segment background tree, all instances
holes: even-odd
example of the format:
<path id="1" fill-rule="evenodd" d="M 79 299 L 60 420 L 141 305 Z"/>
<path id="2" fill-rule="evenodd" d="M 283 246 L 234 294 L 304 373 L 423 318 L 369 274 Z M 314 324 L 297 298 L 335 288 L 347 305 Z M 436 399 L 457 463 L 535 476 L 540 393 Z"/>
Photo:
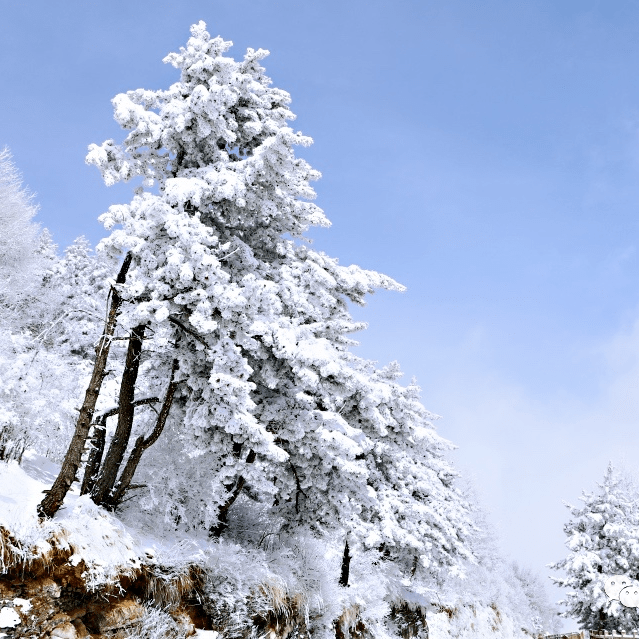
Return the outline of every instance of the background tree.
<path id="1" fill-rule="evenodd" d="M 6 148 L 0 151 L 0 319 L 7 323 L 11 313 L 35 282 L 40 265 L 38 250 L 39 226 L 32 221 L 37 211 L 33 198 L 22 186 L 22 181 L 19 173 L 12 162 L 10 151 Z"/>
<path id="2" fill-rule="evenodd" d="M 566 544 L 569 550 L 567 557 L 551 566 L 556 570 L 563 570 L 566 576 L 553 579 L 556 583 L 567 589 L 566 598 L 561 602 L 565 607 L 564 616 L 577 619 L 581 628 L 597 631 L 622 632 L 634 630 L 639 622 L 638 609 L 625 607 L 617 600 L 609 600 L 604 591 L 604 578 L 614 575 L 627 575 L 635 580 L 639 579 L 639 524 L 638 491 L 632 481 L 622 475 L 609 464 L 602 482 L 594 492 L 583 491 L 581 499 L 583 506 L 578 508 L 566 504 L 571 513 L 571 518 L 564 528 L 567 537 Z"/>
<path id="3" fill-rule="evenodd" d="M 32 221 L 37 209 L 32 198 L 22 186 L 18 171 L 11 162 L 9 152 L 5 149 L 0 154 L 0 438 L 0 457 L 7 457 L 11 447 L 13 456 L 19 456 L 26 446 L 33 446 L 57 461 L 61 458 L 74 420 L 76 396 L 87 369 L 85 359 L 96 338 L 96 329 L 103 313 L 98 282 L 105 269 L 96 257 L 91 255 L 86 240 L 81 239 L 68 249 L 64 258 L 60 259 L 50 233 Z"/>

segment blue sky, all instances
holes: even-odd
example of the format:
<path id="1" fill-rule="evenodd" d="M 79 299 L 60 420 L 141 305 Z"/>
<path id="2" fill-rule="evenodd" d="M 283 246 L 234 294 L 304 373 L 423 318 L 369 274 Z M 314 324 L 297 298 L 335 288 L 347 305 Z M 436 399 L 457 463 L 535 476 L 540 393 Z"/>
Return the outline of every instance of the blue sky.
<path id="1" fill-rule="evenodd" d="M 347 262 L 386 272 L 407 286 L 407 293 L 379 294 L 355 314 L 371 325 L 361 336 L 360 353 L 383 363 L 395 359 L 422 384 L 425 406 L 441 416 L 439 431 L 460 446 L 454 462 L 473 477 L 512 557 L 539 570 L 564 554 L 562 524 L 568 516 L 561 500 L 576 502 L 580 492 L 602 478 L 609 458 L 632 466 L 639 455 L 639 296 L 637 241 L 639 237 L 639 6 L 636 2 L 556 1 L 304 0 L 183 0 L 67 0 L 63 3 L 0 0 L 0 146 L 7 145 L 41 207 L 39 218 L 62 247 L 83 233 L 96 243 L 103 234 L 96 217 L 112 203 L 129 200 L 131 186 L 104 187 L 96 170 L 83 164 L 87 144 L 123 136 L 112 120 L 110 99 L 119 92 L 140 87 L 165 88 L 177 77 L 160 59 L 186 42 L 189 25 L 203 18 L 212 32 L 236 43 L 230 53 L 239 58 L 248 46 L 272 51 L 265 65 L 275 85 L 292 93 L 297 127 L 316 141 L 299 153 L 324 175 L 317 184 L 318 202 L 333 222 L 332 229 L 313 232 L 317 247 Z"/>

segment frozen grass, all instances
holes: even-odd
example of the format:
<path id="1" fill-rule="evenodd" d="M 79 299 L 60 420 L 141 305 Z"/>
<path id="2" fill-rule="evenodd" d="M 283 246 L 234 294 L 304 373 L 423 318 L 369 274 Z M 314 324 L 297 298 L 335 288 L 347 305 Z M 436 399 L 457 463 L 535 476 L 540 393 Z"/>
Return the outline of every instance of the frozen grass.
<path id="1" fill-rule="evenodd" d="M 186 639 L 187 633 L 168 613 L 154 607 L 150 606 L 146 608 L 146 613 L 139 624 L 137 624 L 132 628 L 125 630 L 125 635 L 126 639 Z"/>

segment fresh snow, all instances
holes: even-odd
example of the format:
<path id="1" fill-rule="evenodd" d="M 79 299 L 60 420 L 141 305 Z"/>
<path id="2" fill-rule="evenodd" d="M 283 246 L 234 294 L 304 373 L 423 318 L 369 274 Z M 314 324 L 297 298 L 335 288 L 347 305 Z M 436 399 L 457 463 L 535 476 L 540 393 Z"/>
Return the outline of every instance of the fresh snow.
<path id="1" fill-rule="evenodd" d="M 84 561 L 87 568 L 84 576 L 89 588 L 95 588 L 101 585 L 114 582 L 118 576 L 140 566 L 142 556 L 147 563 L 153 563 L 152 557 L 170 556 L 178 542 L 175 538 L 156 539 L 148 536 L 122 523 L 116 516 L 97 506 L 86 496 L 80 496 L 77 483 L 68 494 L 63 507 L 52 520 L 39 523 L 35 508 L 42 498 L 43 491 L 47 490 L 58 469 L 57 465 L 32 451 L 25 454 L 22 468 L 17 462 L 0 463 L 0 502 L 5 506 L 0 509 L 0 524 L 10 531 L 22 545 L 25 553 L 30 549 L 45 553 L 50 549 L 49 541 L 53 536 L 59 545 L 74 550 L 69 560 L 74 566 Z"/>
<path id="2" fill-rule="evenodd" d="M 69 551 L 71 565 L 86 565 L 84 576 L 90 590 L 112 583 L 144 564 L 169 583 L 198 563 L 205 575 L 203 599 L 214 617 L 225 606 L 237 626 L 246 622 L 257 599 L 267 607 L 292 601 L 316 638 L 333 637 L 336 618 L 360 619 L 374 636 L 401 635 L 402 613 L 388 616 L 393 608 L 412 606 L 433 617 L 433 639 L 500 626 L 501 638 L 552 627 L 551 611 L 535 576 L 504 561 L 488 545 L 480 511 L 459 487 L 458 476 L 446 454 L 455 447 L 438 434 L 415 381 L 403 386 L 397 362 L 382 368 L 352 353 L 353 333 L 366 327 L 352 318 L 349 307 L 363 304 L 376 289 L 404 290 L 388 276 L 347 265 L 311 247 L 305 233 L 313 226 L 329 226 L 310 184 L 321 176 L 294 152 L 313 141 L 291 128 L 290 94 L 274 87 L 260 63 L 269 52 L 249 49 L 241 62 L 225 55 L 232 43 L 210 36 L 203 22 L 193 26 L 187 46 L 164 60 L 180 70 L 180 79 L 166 90 L 134 90 L 113 99 L 116 120 L 127 132 L 125 141 L 91 145 L 87 161 L 100 169 L 106 184 L 142 178 L 131 202 L 110 207 L 100 218 L 109 232 L 93 255 L 87 240 L 78 238 L 60 258 L 48 233 L 29 245 L 31 288 L 16 288 L 11 261 L 0 263 L 16 301 L 0 306 L 0 448 L 5 464 L 0 464 L 0 523 L 10 531 L 24 557 L 47 553 L 53 543 Z M 117 507 L 117 515 L 97 505 L 74 485 L 53 518 L 39 521 L 36 507 L 56 477 L 74 428 L 114 288 L 122 302 L 109 357 L 93 418 L 126 399 L 121 388 L 134 390 L 134 397 L 157 397 L 162 406 L 143 405 L 132 416 L 106 421 L 106 445 L 101 470 L 122 468 L 124 451 L 113 445 L 115 421 L 129 450 L 161 433 L 134 469 L 114 493 L 116 473 L 100 472 L 95 502 Z M 121 386 L 132 329 L 145 336 L 134 362 L 135 384 Z M 31 209 L 18 197 L 22 210 L 0 219 L 0 243 L 14 239 L 2 220 L 20 218 L 27 237 Z M 352 553 L 348 589 L 337 585 L 346 541 Z M 70 468 L 85 463 L 92 445 L 88 441 L 82 460 L 77 446 Z M 124 255 L 128 270 L 114 283 Z M 0 183 L 8 167 L 0 154 Z"/>
<path id="3" fill-rule="evenodd" d="M 20 618 L 17 612 L 12 608 L 6 606 L 0 609 L 0 627 L 4 628 L 13 627 L 17 626 L 20 622 Z"/>

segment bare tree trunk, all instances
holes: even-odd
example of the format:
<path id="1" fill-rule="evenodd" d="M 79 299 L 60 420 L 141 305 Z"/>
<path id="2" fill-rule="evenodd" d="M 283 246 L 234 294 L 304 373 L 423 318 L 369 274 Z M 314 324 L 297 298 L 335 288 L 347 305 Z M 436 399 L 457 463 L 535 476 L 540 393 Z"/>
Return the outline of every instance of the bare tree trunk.
<path id="1" fill-rule="evenodd" d="M 99 470 L 102 459 L 105 444 L 106 434 L 106 421 L 107 415 L 103 414 L 97 420 L 95 424 L 95 433 L 92 442 L 92 448 L 85 468 L 83 481 L 81 488 L 81 495 L 89 494 L 93 489 Z"/>
<path id="2" fill-rule="evenodd" d="M 92 374 L 78 418 L 73 436 L 58 476 L 42 501 L 37 508 L 38 515 L 42 518 L 50 518 L 59 510 L 70 487 L 75 480 L 92 421 L 93 415 L 103 380 L 106 374 L 106 365 L 122 299 L 116 287 L 111 292 L 111 302 L 105 324 L 105 328 L 96 348 L 96 358 Z M 131 253 L 127 253 L 116 279 L 116 284 L 124 284 L 132 259 Z"/>
<path id="3" fill-rule="evenodd" d="M 91 494 L 94 502 L 99 505 L 106 505 L 109 500 L 109 495 L 115 484 L 118 473 L 128 445 L 131 434 L 135 409 L 134 400 L 135 386 L 139 372 L 140 358 L 146 325 L 138 325 L 132 331 L 129 339 L 125 365 L 120 386 L 119 401 L 118 422 L 115 433 L 111 442 L 97 481 Z"/>
<path id="4" fill-rule="evenodd" d="M 81 495 L 87 494 L 91 493 L 94 488 L 99 472 L 104 450 L 106 435 L 106 419 L 119 413 L 119 407 L 115 407 L 104 412 L 98 415 L 94 423 L 95 432 L 92 441 L 93 446 L 86 465 L 81 490 Z M 160 400 L 156 397 L 148 397 L 134 401 L 135 406 L 155 403 Z"/>
<path id="5" fill-rule="evenodd" d="M 219 507 L 218 516 L 218 524 L 210 528 L 209 532 L 212 537 L 218 538 L 227 527 L 228 525 L 228 513 L 231 507 L 240 494 L 246 482 L 244 476 L 239 476 L 235 484 L 229 491 L 229 496 L 226 501 Z M 256 460 L 256 451 L 250 450 L 246 459 L 246 464 L 251 464 Z"/>
<path id="6" fill-rule="evenodd" d="M 346 539 L 341 567 L 341 573 L 339 583 L 340 586 L 344 587 L 348 587 L 350 567 L 351 556 L 350 555 L 349 548 L 348 539 Z"/>
<path id="7" fill-rule="evenodd" d="M 121 503 L 125 493 L 129 488 L 134 475 L 143 453 L 152 445 L 156 442 L 163 430 L 170 410 L 178 383 L 174 380 L 175 374 L 178 368 L 178 361 L 177 358 L 173 360 L 169 384 L 165 396 L 163 403 L 154 428 L 151 434 L 146 439 L 142 436 L 138 437 L 124 469 L 111 494 L 108 499 L 108 507 L 114 509 Z"/>

